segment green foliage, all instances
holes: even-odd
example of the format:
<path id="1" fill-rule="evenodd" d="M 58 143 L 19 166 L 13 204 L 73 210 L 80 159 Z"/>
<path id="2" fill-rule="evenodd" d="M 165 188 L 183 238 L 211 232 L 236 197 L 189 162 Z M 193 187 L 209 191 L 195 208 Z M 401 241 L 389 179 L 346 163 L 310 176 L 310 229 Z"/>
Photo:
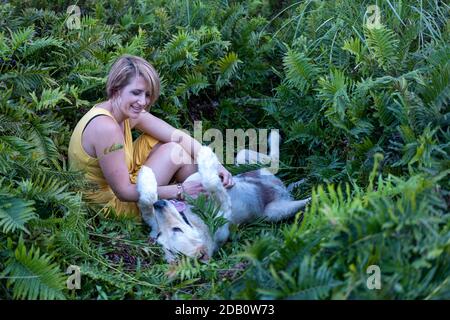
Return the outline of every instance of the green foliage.
<path id="1" fill-rule="evenodd" d="M 220 208 L 219 204 L 214 201 L 209 199 L 204 195 L 200 194 L 196 199 L 190 198 L 187 202 L 193 206 L 193 212 L 199 216 L 205 223 L 208 227 L 213 236 L 217 230 L 226 223 L 227 220 L 219 214 L 220 212 Z"/>
<path id="2" fill-rule="evenodd" d="M 242 279 L 237 280 L 229 290 L 229 298 L 239 298 L 316 299 L 321 298 L 344 299 L 391 299 L 400 298 L 415 299 L 448 298 L 449 289 L 448 283 L 449 242 L 448 217 L 445 204 L 438 192 L 440 183 L 448 177 L 449 170 L 432 179 L 427 179 L 425 175 L 416 175 L 406 180 L 390 175 L 384 179 L 376 174 L 377 163 L 369 180 L 375 183 L 364 189 L 355 184 L 342 187 L 331 185 L 318 187 L 313 190 L 311 206 L 305 211 L 302 221 L 284 227 L 282 239 L 265 234 L 245 249 L 243 256 L 248 258 L 251 264 Z M 366 270 L 369 265 L 378 265 L 381 269 L 381 290 L 369 290 L 366 286 L 367 275 Z M 254 254 L 256 248 L 265 254 Z"/>
<path id="3" fill-rule="evenodd" d="M 11 197 L 10 195 L 6 194 L 0 194 L 0 227 L 2 227 L 2 232 L 5 233 L 13 232 L 17 229 L 19 229 L 28 233 L 29 233 L 25 226 L 28 221 L 36 217 L 32 205 L 35 203 L 32 201 L 24 201 L 23 199 Z"/>
<path id="4" fill-rule="evenodd" d="M 45 254 L 41 255 L 39 248 L 32 247 L 28 251 L 25 245 L 22 238 L 18 244 L 17 248 L 13 251 L 11 251 L 9 260 L 6 262 L 7 266 L 2 275 L 8 278 L 7 284 L 13 286 L 13 297 L 19 299 L 63 299 L 64 296 L 62 292 L 65 276 L 61 273 L 57 264 L 51 262 L 51 257 Z"/>

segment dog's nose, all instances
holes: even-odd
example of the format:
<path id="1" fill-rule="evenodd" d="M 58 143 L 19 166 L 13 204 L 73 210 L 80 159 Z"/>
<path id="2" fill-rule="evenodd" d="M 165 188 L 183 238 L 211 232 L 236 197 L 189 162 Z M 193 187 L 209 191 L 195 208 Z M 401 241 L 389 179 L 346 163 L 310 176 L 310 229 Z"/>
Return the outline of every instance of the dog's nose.
<path id="1" fill-rule="evenodd" d="M 163 200 L 160 200 L 156 201 L 153 205 L 155 209 L 161 209 L 166 206 L 166 202 Z"/>

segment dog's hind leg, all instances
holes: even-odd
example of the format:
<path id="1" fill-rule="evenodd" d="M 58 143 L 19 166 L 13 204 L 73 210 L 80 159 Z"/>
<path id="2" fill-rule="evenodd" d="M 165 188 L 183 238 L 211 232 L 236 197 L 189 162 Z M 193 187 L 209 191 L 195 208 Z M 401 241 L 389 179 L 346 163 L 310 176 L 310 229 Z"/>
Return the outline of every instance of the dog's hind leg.
<path id="1" fill-rule="evenodd" d="M 300 186 L 300 185 L 305 183 L 306 181 L 306 179 L 301 179 L 301 180 L 291 183 L 287 186 L 287 191 L 290 193 L 296 188 Z"/>
<path id="2" fill-rule="evenodd" d="M 308 199 L 294 201 L 290 200 L 283 200 L 275 201 L 270 203 L 265 207 L 263 216 L 270 221 L 278 221 L 283 219 L 288 218 L 296 214 L 299 210 L 303 208 L 310 202 L 311 198 L 306 198 Z"/>

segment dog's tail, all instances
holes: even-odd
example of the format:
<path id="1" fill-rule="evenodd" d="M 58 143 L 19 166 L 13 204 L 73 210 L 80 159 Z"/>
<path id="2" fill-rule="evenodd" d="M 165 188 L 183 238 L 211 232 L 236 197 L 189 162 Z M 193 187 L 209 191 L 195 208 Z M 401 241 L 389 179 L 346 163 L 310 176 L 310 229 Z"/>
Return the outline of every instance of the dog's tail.
<path id="1" fill-rule="evenodd" d="M 278 129 L 272 129 L 268 140 L 268 144 L 269 150 L 268 154 L 264 153 L 257 152 L 256 150 L 247 149 L 243 149 L 238 152 L 235 163 L 238 165 L 241 164 L 261 164 L 266 165 L 272 163 L 279 164 L 279 151 L 280 137 Z"/>
<path id="2" fill-rule="evenodd" d="M 270 134 L 269 137 L 269 147 L 270 153 L 269 151 L 269 156 L 272 162 L 276 162 L 279 161 L 279 151 L 280 139 L 279 130 L 277 129 L 272 129 Z"/>
<path id="3" fill-rule="evenodd" d="M 198 166 L 202 184 L 204 188 L 208 191 L 215 200 L 219 202 L 222 213 L 226 219 L 230 217 L 231 211 L 231 202 L 230 198 L 222 184 L 217 172 L 219 164 L 219 162 L 216 156 L 209 147 L 204 146 L 200 150 L 197 157 Z"/>

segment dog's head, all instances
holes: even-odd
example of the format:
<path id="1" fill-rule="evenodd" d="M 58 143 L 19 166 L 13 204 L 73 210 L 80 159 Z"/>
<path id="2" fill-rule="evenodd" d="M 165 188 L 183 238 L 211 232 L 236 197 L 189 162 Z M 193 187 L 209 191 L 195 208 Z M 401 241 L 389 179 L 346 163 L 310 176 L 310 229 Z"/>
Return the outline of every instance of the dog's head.
<path id="1" fill-rule="evenodd" d="M 163 247 L 167 261 L 174 261 L 179 253 L 190 257 L 197 258 L 203 261 L 208 261 L 213 252 L 213 242 L 208 229 L 204 222 L 187 208 L 184 212 L 179 212 L 171 201 L 164 200 L 160 200 L 153 203 L 155 217 L 158 223 L 159 231 L 156 241 Z"/>

